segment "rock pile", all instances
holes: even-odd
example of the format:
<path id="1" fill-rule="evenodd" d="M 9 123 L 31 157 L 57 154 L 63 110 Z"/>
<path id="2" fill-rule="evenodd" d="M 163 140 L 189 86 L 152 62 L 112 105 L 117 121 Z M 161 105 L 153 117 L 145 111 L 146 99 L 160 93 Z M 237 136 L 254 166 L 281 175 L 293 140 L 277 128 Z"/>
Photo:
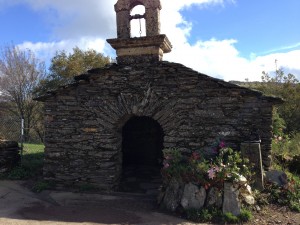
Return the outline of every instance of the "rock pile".
<path id="1" fill-rule="evenodd" d="M 252 195 L 251 188 L 247 185 L 244 187 L 235 187 L 232 183 L 226 182 L 224 184 L 223 190 L 218 190 L 214 187 L 209 188 L 208 190 L 191 183 L 185 184 L 175 179 L 172 179 L 169 184 L 165 191 L 161 192 L 158 200 L 161 207 L 170 211 L 174 212 L 181 208 L 186 210 L 191 209 L 198 209 L 214 207 L 215 208 L 220 209 L 225 213 L 229 212 L 236 216 L 240 214 L 241 210 L 241 202 L 245 202 L 246 204 L 251 205 L 255 204 L 255 201 Z M 247 192 L 246 188 L 250 188 Z"/>
<path id="2" fill-rule="evenodd" d="M 0 140 L 0 173 L 6 172 L 18 164 L 20 160 L 19 147 L 17 142 L 4 140 Z"/>

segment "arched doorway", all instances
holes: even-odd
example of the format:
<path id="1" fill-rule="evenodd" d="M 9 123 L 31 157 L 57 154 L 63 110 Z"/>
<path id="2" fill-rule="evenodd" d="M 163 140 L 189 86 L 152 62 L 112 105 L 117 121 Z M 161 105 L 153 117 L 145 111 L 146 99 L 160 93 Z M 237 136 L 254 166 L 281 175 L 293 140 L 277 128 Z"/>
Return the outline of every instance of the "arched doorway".
<path id="1" fill-rule="evenodd" d="M 158 122 L 149 117 L 142 116 L 142 117 L 135 116 L 129 119 L 122 129 L 122 143 L 123 165 L 123 170 L 120 188 L 122 191 L 146 193 L 150 194 L 150 192 L 154 194 L 157 190 L 161 183 L 160 175 L 160 171 L 162 163 L 163 153 L 162 155 L 163 145 L 163 139 L 164 135 L 163 130 Z"/>

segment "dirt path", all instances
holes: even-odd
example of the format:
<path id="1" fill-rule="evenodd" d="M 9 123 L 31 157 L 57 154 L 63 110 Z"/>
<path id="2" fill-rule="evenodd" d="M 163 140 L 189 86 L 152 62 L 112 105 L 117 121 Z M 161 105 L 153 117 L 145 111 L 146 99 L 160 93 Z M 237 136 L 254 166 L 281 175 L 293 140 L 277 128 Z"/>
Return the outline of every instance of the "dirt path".
<path id="1" fill-rule="evenodd" d="M 22 182 L 16 181 L 0 181 L 0 224 L 7 225 L 67 225 L 80 224 L 84 225 L 125 224 L 164 225 L 190 225 L 194 224 L 181 219 L 160 213 L 156 209 L 153 200 L 144 198 L 141 196 L 124 196 L 126 195 L 111 196 L 96 194 L 84 194 L 64 192 L 45 192 L 38 194 L 33 193 L 22 186 Z"/>

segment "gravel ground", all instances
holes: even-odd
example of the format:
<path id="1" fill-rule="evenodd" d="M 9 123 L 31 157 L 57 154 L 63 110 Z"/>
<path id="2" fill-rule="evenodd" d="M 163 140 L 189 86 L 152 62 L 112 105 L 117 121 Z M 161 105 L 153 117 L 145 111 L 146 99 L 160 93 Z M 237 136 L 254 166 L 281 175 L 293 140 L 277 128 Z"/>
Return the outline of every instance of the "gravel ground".
<path id="1" fill-rule="evenodd" d="M 246 224 L 249 225 L 271 225 L 275 224 L 286 225 L 300 225 L 300 213 L 292 212 L 286 207 L 281 207 L 273 204 L 263 207 L 260 212 L 258 212 L 254 213 L 254 219 L 250 222 Z"/>

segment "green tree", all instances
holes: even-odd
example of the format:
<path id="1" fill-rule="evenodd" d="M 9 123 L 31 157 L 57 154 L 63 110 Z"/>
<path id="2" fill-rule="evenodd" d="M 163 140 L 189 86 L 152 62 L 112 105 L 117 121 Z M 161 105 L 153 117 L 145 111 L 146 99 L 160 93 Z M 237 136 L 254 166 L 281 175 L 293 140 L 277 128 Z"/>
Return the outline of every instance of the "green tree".
<path id="1" fill-rule="evenodd" d="M 56 52 L 56 55 L 52 58 L 51 63 L 49 70 L 50 73 L 48 78 L 42 81 L 40 87 L 36 91 L 38 95 L 43 95 L 45 92 L 57 89 L 59 87 L 70 83 L 73 81 L 73 77 L 81 74 L 91 69 L 96 68 L 100 68 L 111 62 L 110 58 L 105 56 L 101 53 L 95 52 L 97 51 L 91 49 L 86 51 L 82 50 L 75 46 L 72 53 L 67 54 L 67 51 L 60 51 Z"/>
<path id="2" fill-rule="evenodd" d="M 11 113 L 19 117 L 24 119 L 24 124 L 25 128 L 24 135 L 25 141 L 29 141 L 30 132 L 35 129 L 36 119 L 36 115 L 40 110 L 42 104 L 33 100 L 33 91 L 38 86 L 40 81 L 46 76 L 45 64 L 37 59 L 32 51 L 28 50 L 22 50 L 15 46 L 11 45 L 12 46 L 6 46 L 1 48 L 0 59 L 0 102 L 5 103 L 6 109 Z"/>
<path id="3" fill-rule="evenodd" d="M 51 63 L 50 69 L 51 76 L 57 77 L 70 78 L 83 73 L 90 69 L 103 67 L 110 62 L 110 58 L 106 57 L 102 54 L 90 49 L 91 50 L 83 51 L 77 47 L 73 48 L 73 53 L 68 54 L 64 51 L 57 52 L 55 56 L 52 58 Z"/>
<path id="4" fill-rule="evenodd" d="M 284 123 L 279 119 L 281 118 L 284 120 L 286 128 L 287 133 L 300 132 L 300 86 L 299 82 L 294 75 L 290 73 L 286 75 L 282 69 L 278 69 L 273 76 L 267 73 L 263 72 L 262 78 L 262 82 L 248 83 L 251 88 L 257 89 L 261 91 L 267 95 L 271 95 L 276 96 L 283 98 L 285 102 L 277 108 L 276 112 L 277 114 L 275 119 L 277 122 Z"/>

